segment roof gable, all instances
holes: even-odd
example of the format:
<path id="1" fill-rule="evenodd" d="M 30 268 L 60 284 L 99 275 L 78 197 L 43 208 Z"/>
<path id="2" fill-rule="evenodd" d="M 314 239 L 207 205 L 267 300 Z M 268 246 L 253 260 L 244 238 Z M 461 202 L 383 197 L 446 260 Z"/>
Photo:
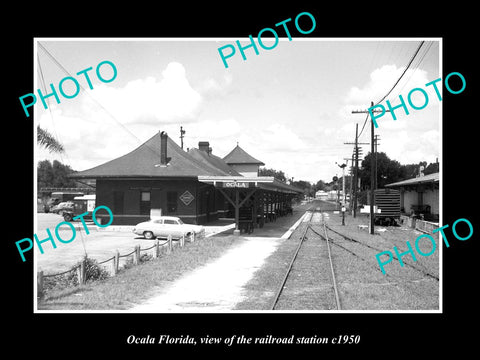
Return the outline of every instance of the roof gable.
<path id="1" fill-rule="evenodd" d="M 237 144 L 237 145 L 230 153 L 226 155 L 223 159 L 227 164 L 252 164 L 265 165 L 264 163 L 256 159 L 250 155 Z"/>

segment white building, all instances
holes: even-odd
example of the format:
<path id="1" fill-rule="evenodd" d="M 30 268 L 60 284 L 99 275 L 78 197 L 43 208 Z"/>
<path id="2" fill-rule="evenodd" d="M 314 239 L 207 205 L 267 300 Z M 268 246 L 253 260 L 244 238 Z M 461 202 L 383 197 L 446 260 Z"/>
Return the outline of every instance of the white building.
<path id="1" fill-rule="evenodd" d="M 328 198 L 328 193 L 322 190 L 318 190 L 315 195 L 315 198 L 318 200 L 327 200 Z"/>

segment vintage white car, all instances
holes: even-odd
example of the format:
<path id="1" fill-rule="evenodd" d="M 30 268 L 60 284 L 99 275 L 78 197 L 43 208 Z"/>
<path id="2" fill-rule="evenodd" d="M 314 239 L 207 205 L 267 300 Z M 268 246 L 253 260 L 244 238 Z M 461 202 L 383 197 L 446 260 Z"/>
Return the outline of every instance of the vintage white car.
<path id="1" fill-rule="evenodd" d="M 167 238 L 170 234 L 173 239 L 179 239 L 183 236 L 190 236 L 193 232 L 196 237 L 204 234 L 204 227 L 200 225 L 185 224 L 180 218 L 169 216 L 163 216 L 144 222 L 139 223 L 134 227 L 133 232 L 138 235 L 142 235 L 147 239 L 154 239 L 158 237 L 163 238 Z"/>

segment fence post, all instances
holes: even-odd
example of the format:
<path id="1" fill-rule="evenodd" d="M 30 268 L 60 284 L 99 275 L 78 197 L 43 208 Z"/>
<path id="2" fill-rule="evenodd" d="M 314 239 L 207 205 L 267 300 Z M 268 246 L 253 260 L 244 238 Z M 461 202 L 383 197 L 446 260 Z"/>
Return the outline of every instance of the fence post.
<path id="1" fill-rule="evenodd" d="M 134 254 L 133 260 L 134 258 L 134 265 L 138 265 L 140 261 L 139 262 L 140 254 L 140 248 L 137 244 L 137 247 L 136 245 L 134 249 L 134 253 L 133 256 Z"/>
<path id="2" fill-rule="evenodd" d="M 159 256 L 159 240 L 157 239 L 155 243 L 155 258 L 158 258 Z"/>
<path id="3" fill-rule="evenodd" d="M 43 297 L 43 271 L 39 271 L 41 272 L 37 272 L 37 298 L 38 296 L 41 300 Z"/>
<path id="4" fill-rule="evenodd" d="M 185 243 L 185 234 L 182 234 L 181 238 L 180 239 L 180 247 L 184 247 Z"/>
<path id="5" fill-rule="evenodd" d="M 77 267 L 77 273 L 79 285 L 81 285 L 85 284 L 86 280 L 85 277 L 85 266 L 86 258 L 84 258 L 81 262 L 79 267 Z"/>
<path id="6" fill-rule="evenodd" d="M 172 236 L 170 235 L 168 235 L 167 239 L 168 243 L 167 252 L 170 253 L 172 252 Z"/>
<path id="7" fill-rule="evenodd" d="M 114 260 L 114 274 L 115 276 L 118 272 L 119 268 L 119 262 L 120 254 L 118 250 L 117 248 Z"/>

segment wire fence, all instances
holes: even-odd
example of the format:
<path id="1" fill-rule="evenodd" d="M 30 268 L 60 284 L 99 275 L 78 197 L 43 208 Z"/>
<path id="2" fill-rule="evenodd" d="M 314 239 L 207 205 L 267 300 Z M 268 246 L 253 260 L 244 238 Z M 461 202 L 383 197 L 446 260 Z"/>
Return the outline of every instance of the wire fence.
<path id="1" fill-rule="evenodd" d="M 121 255 L 117 249 L 114 256 L 99 262 L 86 256 L 77 264 L 68 270 L 58 273 L 50 274 L 46 274 L 42 271 L 37 272 L 37 297 L 41 299 L 48 292 L 54 289 L 61 289 L 85 284 L 89 281 L 104 279 L 110 276 L 114 276 L 118 273 L 120 269 L 126 269 L 144 262 L 158 258 L 165 254 L 169 254 L 177 247 L 181 248 L 185 246 L 186 241 L 193 242 L 199 238 L 204 237 L 204 233 L 195 235 L 193 233 L 189 236 L 182 236 L 178 241 L 174 241 L 170 235 L 163 242 L 157 239 L 154 245 L 143 249 L 138 245 L 134 247 L 133 251 Z"/>

